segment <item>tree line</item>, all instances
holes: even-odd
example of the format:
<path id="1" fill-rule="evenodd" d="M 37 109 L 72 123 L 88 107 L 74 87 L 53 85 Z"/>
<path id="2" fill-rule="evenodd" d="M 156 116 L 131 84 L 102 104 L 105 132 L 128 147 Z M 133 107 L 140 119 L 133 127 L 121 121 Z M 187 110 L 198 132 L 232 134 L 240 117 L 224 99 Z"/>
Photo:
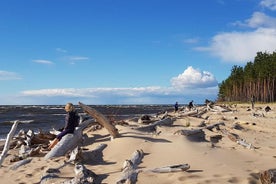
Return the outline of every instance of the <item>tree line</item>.
<path id="1" fill-rule="evenodd" d="M 219 85 L 219 89 L 218 100 L 221 101 L 236 101 L 245 102 L 250 100 L 254 96 L 255 100 L 261 102 L 276 102 L 276 83 L 275 85 L 276 79 L 276 52 L 270 53 L 262 52 L 258 52 L 255 57 L 253 62 L 249 62 L 243 67 L 235 65 L 232 67 L 230 76 Z"/>

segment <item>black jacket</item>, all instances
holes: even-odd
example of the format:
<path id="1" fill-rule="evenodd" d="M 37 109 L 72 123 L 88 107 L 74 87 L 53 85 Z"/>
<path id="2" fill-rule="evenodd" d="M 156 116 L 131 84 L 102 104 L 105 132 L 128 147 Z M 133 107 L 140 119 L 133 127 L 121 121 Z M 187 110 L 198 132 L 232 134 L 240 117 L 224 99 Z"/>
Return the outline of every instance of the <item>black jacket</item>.
<path id="1" fill-rule="evenodd" d="M 79 123 L 79 117 L 76 111 L 70 111 L 72 112 L 67 112 L 65 119 L 65 125 L 64 130 L 68 130 L 68 131 L 73 133 L 76 126 L 77 127 Z"/>

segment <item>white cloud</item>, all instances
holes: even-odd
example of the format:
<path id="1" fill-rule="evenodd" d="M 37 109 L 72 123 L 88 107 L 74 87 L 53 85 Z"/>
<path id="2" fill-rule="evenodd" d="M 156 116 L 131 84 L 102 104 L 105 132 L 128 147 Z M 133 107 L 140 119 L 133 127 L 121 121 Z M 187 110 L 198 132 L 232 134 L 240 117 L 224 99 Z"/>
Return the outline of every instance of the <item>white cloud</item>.
<path id="1" fill-rule="evenodd" d="M 171 80 L 171 83 L 174 88 L 179 89 L 196 88 L 194 89 L 200 88 L 204 88 L 217 86 L 218 83 L 213 74 L 207 71 L 200 72 L 202 71 L 195 69 L 191 66 L 189 66 L 183 73 L 178 75 L 177 77 L 173 77 Z"/>
<path id="2" fill-rule="evenodd" d="M 276 18 L 268 16 L 266 14 L 259 12 L 255 12 L 250 19 L 243 21 L 238 21 L 232 25 L 238 26 L 242 26 L 244 28 L 248 28 L 251 30 L 243 31 L 236 31 L 220 33 L 216 35 L 212 38 L 209 46 L 205 47 L 199 47 L 195 48 L 195 50 L 208 52 L 212 55 L 221 59 L 222 60 L 227 62 L 240 64 L 245 63 L 249 61 L 253 61 L 255 56 L 257 52 L 274 52 L 276 47 Z M 262 1 L 262 4 L 266 4 L 271 6 L 276 4 L 276 0 L 272 1 Z"/>
<path id="3" fill-rule="evenodd" d="M 0 80 L 18 80 L 22 79 L 18 74 L 14 72 L 4 71 L 0 71 Z"/>
<path id="4" fill-rule="evenodd" d="M 217 82 L 214 76 L 209 72 L 192 69 L 194 67 L 188 67 L 184 72 L 177 77 L 171 78 L 172 85 L 168 87 L 153 86 L 129 88 L 82 88 L 48 89 L 32 90 L 22 91 L 17 100 L 22 102 L 29 100 L 36 101 L 36 104 L 61 104 L 70 101 L 74 103 L 81 101 L 91 104 L 162 104 L 173 103 L 177 100 L 181 103 L 186 103 L 192 99 L 199 103 L 203 103 L 206 98 L 208 99 L 215 100 L 218 92 Z"/>
<path id="5" fill-rule="evenodd" d="M 251 18 L 244 21 L 245 22 L 238 21 L 232 25 L 242 26 L 244 27 L 257 28 L 261 27 L 265 28 L 276 28 L 276 18 L 268 16 L 265 14 L 261 12 L 254 12 Z"/>
<path id="6" fill-rule="evenodd" d="M 238 63 L 245 63 L 253 60 L 257 52 L 271 52 L 275 51 L 276 45 L 276 29 L 260 28 L 252 32 L 240 32 L 222 33 L 217 35 L 213 37 L 211 45 L 207 48 L 196 48 L 199 50 L 209 51 L 213 55 L 218 57 L 225 61 L 228 61 Z"/>
<path id="7" fill-rule="evenodd" d="M 271 10 L 276 10 L 276 0 L 262 0 L 260 3 L 261 6 L 265 8 L 267 8 Z"/>
<path id="8" fill-rule="evenodd" d="M 56 48 L 56 51 L 59 52 L 63 53 L 67 53 L 67 50 L 60 48 Z"/>
<path id="9" fill-rule="evenodd" d="M 80 56 L 69 56 L 68 58 L 70 62 L 70 64 L 76 64 L 76 62 L 81 62 L 89 60 L 89 58 L 88 57 Z"/>
<path id="10" fill-rule="evenodd" d="M 88 60 L 89 58 L 88 57 L 78 56 L 73 56 L 69 57 L 69 60 L 78 61 Z"/>
<path id="11" fill-rule="evenodd" d="M 53 62 L 48 60 L 43 60 L 39 59 L 37 60 L 33 60 L 33 62 L 41 64 L 49 64 L 47 65 L 55 64 Z"/>

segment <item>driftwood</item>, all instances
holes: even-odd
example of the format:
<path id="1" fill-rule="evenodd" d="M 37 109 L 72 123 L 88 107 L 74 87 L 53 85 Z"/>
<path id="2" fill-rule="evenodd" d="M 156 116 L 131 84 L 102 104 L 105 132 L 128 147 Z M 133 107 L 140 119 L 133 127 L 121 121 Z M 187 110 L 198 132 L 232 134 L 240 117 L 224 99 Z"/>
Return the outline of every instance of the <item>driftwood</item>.
<path id="1" fill-rule="evenodd" d="M 10 142 L 15 133 L 17 126 L 19 122 L 20 121 L 15 121 L 8 135 L 7 136 L 7 137 L 4 148 L 0 157 L 0 167 L 1 167 L 4 160 L 9 150 L 10 144 Z"/>
<path id="2" fill-rule="evenodd" d="M 76 129 L 74 132 L 74 134 L 67 134 L 59 141 L 55 147 L 45 155 L 44 159 L 46 160 L 51 158 L 65 155 L 68 152 L 72 150 L 76 147 L 82 143 L 82 132 L 84 128 L 85 128 L 94 121 L 92 120 L 87 120 L 81 123 L 80 123 L 79 127 L 76 127 Z"/>
<path id="3" fill-rule="evenodd" d="M 15 170 L 21 166 L 25 165 L 26 164 L 31 162 L 33 160 L 29 158 L 30 159 L 25 159 L 20 161 L 16 163 L 9 169 L 14 170 Z"/>
<path id="4" fill-rule="evenodd" d="M 107 129 L 110 134 L 113 137 L 111 138 L 115 138 L 119 136 L 119 132 L 118 131 L 110 122 L 106 117 L 95 109 L 88 106 L 80 102 L 79 101 L 79 105 L 83 110 L 85 112 L 91 116 L 96 119 L 97 122 Z"/>
<path id="5" fill-rule="evenodd" d="M 162 173 L 177 172 L 185 171 L 189 169 L 190 167 L 190 165 L 188 164 L 178 164 L 180 165 L 175 165 L 162 167 L 153 169 L 146 170 L 142 170 L 142 172 L 147 172 Z"/>
<path id="6" fill-rule="evenodd" d="M 161 120 L 149 125 L 143 126 L 136 128 L 136 130 L 143 131 L 154 131 L 156 127 L 157 126 L 161 126 L 165 125 L 169 126 L 167 125 L 172 125 L 173 121 L 171 118 L 167 118 L 162 120 Z"/>
<path id="7" fill-rule="evenodd" d="M 263 171 L 260 173 L 260 179 L 262 184 L 271 184 L 276 183 L 276 169 L 271 169 Z"/>
<path id="8" fill-rule="evenodd" d="M 253 150 L 257 148 L 250 143 L 246 142 L 246 140 L 239 137 L 239 135 L 235 134 L 232 133 L 226 130 L 222 130 L 221 132 L 227 135 L 229 139 L 246 148 L 249 149 Z"/>
<path id="9" fill-rule="evenodd" d="M 99 144 L 96 148 L 91 151 L 83 151 L 80 155 L 80 157 L 78 161 L 83 162 L 91 161 L 92 159 L 92 162 L 96 162 L 102 160 L 103 155 L 102 151 L 107 147 L 107 144 Z"/>
<path id="10" fill-rule="evenodd" d="M 204 132 L 203 131 L 203 129 L 213 130 L 211 129 L 215 128 L 219 129 L 219 126 L 222 125 L 224 126 L 225 124 L 223 122 L 219 122 L 221 123 L 218 123 L 211 125 L 196 129 L 185 129 L 176 131 L 174 134 L 178 134 L 188 136 L 200 133 Z"/>
<path id="11" fill-rule="evenodd" d="M 137 177 L 139 170 L 137 170 L 137 168 L 141 161 L 144 155 L 143 151 L 141 150 L 136 150 L 132 155 L 131 159 L 124 162 L 122 170 L 122 174 L 118 181 L 116 183 L 118 184 L 129 183 L 133 184 L 136 183 L 137 179 Z"/>
<path id="12" fill-rule="evenodd" d="M 115 183 L 120 184 L 126 183 L 129 184 L 135 184 L 137 180 L 138 173 L 143 172 L 163 173 L 174 172 L 186 171 L 187 170 L 191 167 L 190 166 L 189 164 L 181 164 L 168 166 L 151 169 L 138 169 L 138 166 L 141 162 L 144 155 L 143 151 L 141 150 L 136 150 L 132 155 L 131 159 L 124 162 L 122 170 L 122 174 L 118 181 Z"/>
<path id="13" fill-rule="evenodd" d="M 68 181 L 62 182 L 62 184 L 96 184 L 96 180 L 97 176 L 93 171 L 89 170 L 82 164 L 76 164 L 74 169 L 75 173 L 76 176 L 72 179 Z"/>
<path id="14" fill-rule="evenodd" d="M 221 107 L 217 105 L 212 106 L 208 105 L 207 106 L 207 110 L 214 112 L 228 112 L 232 110 L 230 109 Z"/>
<path id="15" fill-rule="evenodd" d="M 41 177 L 40 184 L 47 183 L 49 183 L 49 179 L 50 180 L 60 177 L 57 175 L 60 173 L 60 169 L 64 167 L 74 161 L 76 161 L 77 158 L 80 152 L 80 151 L 79 147 L 77 147 L 71 152 L 70 157 L 68 161 L 63 163 L 62 165 L 56 168 L 50 168 L 46 170 L 45 174 Z"/>
<path id="16" fill-rule="evenodd" d="M 183 117 L 190 116 L 198 114 L 198 110 L 193 110 L 191 111 L 190 111 L 182 113 L 179 114 L 179 117 Z"/>

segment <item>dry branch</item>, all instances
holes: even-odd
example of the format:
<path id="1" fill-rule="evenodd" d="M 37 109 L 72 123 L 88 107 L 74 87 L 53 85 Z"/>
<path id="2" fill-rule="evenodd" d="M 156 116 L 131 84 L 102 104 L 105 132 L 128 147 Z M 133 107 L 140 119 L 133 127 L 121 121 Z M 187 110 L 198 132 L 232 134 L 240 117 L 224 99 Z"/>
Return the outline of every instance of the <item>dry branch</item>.
<path id="1" fill-rule="evenodd" d="M 19 122 L 20 121 L 15 121 L 8 135 L 7 136 L 7 137 L 3 151 L 0 157 L 0 167 L 1 167 L 4 160 L 9 150 L 10 144 L 10 142 L 15 133 L 17 126 Z"/>

